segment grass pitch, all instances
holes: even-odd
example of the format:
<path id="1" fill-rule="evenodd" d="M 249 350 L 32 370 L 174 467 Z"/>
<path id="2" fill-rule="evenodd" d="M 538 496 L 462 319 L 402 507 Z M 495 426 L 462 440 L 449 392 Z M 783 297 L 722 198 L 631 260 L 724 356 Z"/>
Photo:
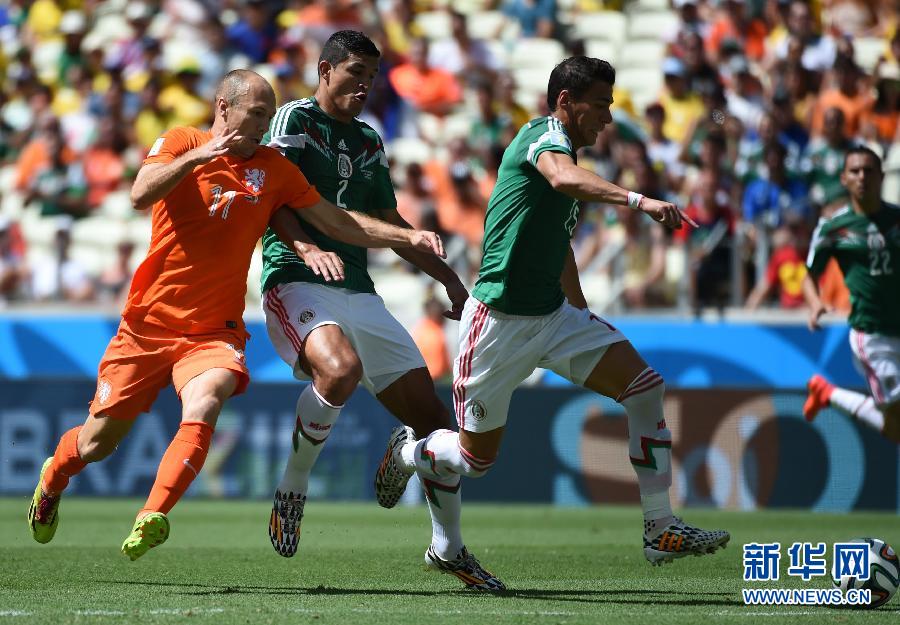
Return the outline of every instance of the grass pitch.
<path id="1" fill-rule="evenodd" d="M 268 502 L 182 501 L 171 514 L 172 534 L 168 542 L 132 564 L 118 551 L 141 501 L 64 498 L 60 526 L 53 543 L 40 545 L 32 541 L 25 522 L 28 498 L 0 499 L 0 625 L 44 623 L 124 623 L 144 625 L 159 623 L 294 623 L 475 624 L 676 623 L 896 623 L 900 605 L 898 597 L 880 610 L 864 611 L 821 607 L 743 606 L 741 587 L 830 587 L 830 581 L 821 577 L 807 583 L 786 575 L 788 546 L 794 541 L 833 542 L 863 535 L 879 536 L 898 547 L 900 540 L 895 514 L 824 515 L 798 511 L 744 513 L 688 509 L 685 517 L 694 524 L 731 530 L 730 547 L 711 556 L 686 558 L 658 569 L 643 559 L 640 540 L 640 512 L 636 507 L 569 508 L 467 505 L 463 519 L 467 544 L 485 566 L 500 576 L 511 590 L 495 596 L 468 591 L 453 577 L 425 571 L 421 562 L 431 534 L 425 507 L 380 510 L 375 503 L 308 503 L 299 552 L 292 560 L 278 557 L 267 542 Z M 781 581 L 752 585 L 742 581 L 741 547 L 745 542 L 782 542 Z"/>

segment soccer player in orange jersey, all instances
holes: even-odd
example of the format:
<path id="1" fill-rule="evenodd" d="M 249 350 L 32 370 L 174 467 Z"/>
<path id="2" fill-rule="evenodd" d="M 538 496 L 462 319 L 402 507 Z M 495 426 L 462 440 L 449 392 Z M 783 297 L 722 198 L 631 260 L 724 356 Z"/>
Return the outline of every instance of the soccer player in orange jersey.
<path id="1" fill-rule="evenodd" d="M 28 514 L 30 531 L 37 542 L 48 543 L 57 531 L 59 499 L 69 480 L 89 463 L 106 458 L 129 431 L 136 416 L 150 408 L 160 390 L 172 382 L 184 406 L 179 429 L 163 457 L 152 490 L 121 550 L 133 561 L 169 537 L 167 513 L 181 497 L 203 466 L 219 412 L 227 398 L 244 391 L 250 379 L 243 352 L 247 336 L 242 319 L 248 270 L 253 249 L 268 224 L 296 248 L 300 245 L 290 210 L 302 210 L 305 218 L 334 238 L 363 246 L 409 247 L 443 256 L 441 240 L 433 233 L 397 227 L 359 213 L 349 213 L 324 200 L 298 169 L 274 149 L 258 145 L 275 111 L 275 97 L 270 85 L 254 71 L 236 70 L 225 76 L 216 93 L 214 122 L 209 132 L 183 127 L 171 129 L 156 141 L 136 178 L 131 195 L 136 210 L 152 206 L 152 239 L 148 254 L 135 273 L 119 328 L 99 365 L 97 389 L 86 422 L 62 435 L 54 455 L 44 463 Z M 342 266 L 327 257 L 320 269 L 330 277 L 341 278 Z"/>

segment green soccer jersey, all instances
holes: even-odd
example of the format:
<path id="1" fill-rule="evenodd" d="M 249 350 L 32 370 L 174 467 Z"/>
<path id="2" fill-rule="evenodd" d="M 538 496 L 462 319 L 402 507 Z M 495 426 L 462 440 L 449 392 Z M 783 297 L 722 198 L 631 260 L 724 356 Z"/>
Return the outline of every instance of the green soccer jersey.
<path id="1" fill-rule="evenodd" d="M 820 220 L 812 239 L 807 263 L 810 274 L 817 279 L 824 270 L 830 257 L 834 257 L 842 270 L 851 301 L 850 326 L 859 331 L 900 337 L 900 207 L 883 202 L 881 209 L 870 217 L 856 212 L 848 205 L 829 219 Z"/>
<path id="2" fill-rule="evenodd" d="M 564 298 L 561 283 L 561 275 L 578 215 L 577 200 L 555 190 L 536 168 L 539 155 L 546 151 L 560 152 L 576 158 L 571 142 L 562 123 L 553 116 L 533 120 L 522 127 L 503 155 L 497 181 L 487 207 L 483 245 L 483 258 L 478 278 L 472 293 L 474 297 L 490 307 L 507 314 L 535 316 L 548 314 L 560 306 Z"/>
<path id="3" fill-rule="evenodd" d="M 344 209 L 365 213 L 381 210 L 394 210 L 397 205 L 382 142 L 377 133 L 362 121 L 355 119 L 350 123 L 342 123 L 325 113 L 312 97 L 290 102 L 279 107 L 263 142 L 279 150 L 300 169 L 309 181 L 325 199 Z M 324 250 L 336 253 L 343 260 L 345 277 L 342 282 L 330 283 L 318 276 L 280 241 L 271 227 L 264 234 L 262 286 L 263 292 L 277 285 L 293 282 L 306 282 L 340 287 L 359 292 L 375 293 L 374 284 L 367 270 L 367 249 L 337 241 L 323 234 L 298 215 L 298 219 L 317 246 Z"/>

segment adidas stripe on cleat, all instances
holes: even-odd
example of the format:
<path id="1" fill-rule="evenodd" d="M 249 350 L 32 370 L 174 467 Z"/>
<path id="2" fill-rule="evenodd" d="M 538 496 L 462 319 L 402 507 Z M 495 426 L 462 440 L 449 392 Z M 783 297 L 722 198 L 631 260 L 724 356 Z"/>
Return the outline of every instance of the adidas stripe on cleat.
<path id="1" fill-rule="evenodd" d="M 412 474 L 403 471 L 397 457 L 405 443 L 416 440 L 414 432 L 409 426 L 399 426 L 392 431 L 385 454 L 376 472 L 374 483 L 376 498 L 380 506 L 386 508 L 391 508 L 395 506 L 405 491 L 408 482 Z"/>
<path id="2" fill-rule="evenodd" d="M 59 522 L 58 511 L 61 496 L 49 497 L 43 493 L 43 479 L 46 472 L 52 463 L 53 457 L 46 459 L 42 467 L 37 485 L 30 503 L 27 518 L 32 536 L 38 543 L 47 543 L 51 541 L 55 534 Z"/>
<path id="3" fill-rule="evenodd" d="M 713 553 L 720 548 L 724 548 L 730 539 L 730 534 L 723 530 L 705 530 L 688 525 L 681 519 L 676 516 L 674 521 L 660 533 L 652 538 L 644 534 L 644 555 L 651 564 L 655 566 L 671 562 L 678 558 L 690 555 L 699 556 Z"/>
<path id="4" fill-rule="evenodd" d="M 306 496 L 290 492 L 286 493 L 276 490 L 274 497 L 269 526 L 269 536 L 273 547 L 282 557 L 290 557 L 294 556 L 298 548 L 301 524 L 306 500 Z"/>
<path id="5" fill-rule="evenodd" d="M 162 544 L 168 539 L 170 532 L 170 524 L 166 514 L 159 512 L 152 512 L 135 521 L 132 531 L 123 543 L 121 550 L 124 555 L 128 556 L 131 561 L 138 559 L 151 549 Z"/>
<path id="6" fill-rule="evenodd" d="M 483 568 L 475 557 L 464 547 L 460 551 L 456 559 L 448 561 L 440 558 L 430 545 L 425 555 L 425 562 L 427 567 L 440 572 L 454 575 L 464 583 L 466 587 L 474 590 L 497 591 L 507 590 L 505 584 L 490 572 Z"/>

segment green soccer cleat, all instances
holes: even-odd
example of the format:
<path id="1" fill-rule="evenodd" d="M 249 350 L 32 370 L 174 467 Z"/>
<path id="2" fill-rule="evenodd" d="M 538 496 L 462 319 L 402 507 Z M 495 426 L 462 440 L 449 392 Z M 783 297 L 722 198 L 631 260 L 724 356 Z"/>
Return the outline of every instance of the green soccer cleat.
<path id="1" fill-rule="evenodd" d="M 43 493 L 43 481 L 44 475 L 52 463 L 53 457 L 46 459 L 42 467 L 37 485 L 34 492 L 28 511 L 28 522 L 32 536 L 38 543 L 47 543 L 51 541 L 55 534 L 59 522 L 58 511 L 60 496 L 48 497 Z"/>
<path id="2" fill-rule="evenodd" d="M 135 521 L 131 534 L 127 537 L 122 546 L 121 551 L 133 561 L 144 555 L 150 549 L 164 543 L 168 538 L 170 531 L 170 525 L 167 516 L 160 512 L 153 512 Z"/>

